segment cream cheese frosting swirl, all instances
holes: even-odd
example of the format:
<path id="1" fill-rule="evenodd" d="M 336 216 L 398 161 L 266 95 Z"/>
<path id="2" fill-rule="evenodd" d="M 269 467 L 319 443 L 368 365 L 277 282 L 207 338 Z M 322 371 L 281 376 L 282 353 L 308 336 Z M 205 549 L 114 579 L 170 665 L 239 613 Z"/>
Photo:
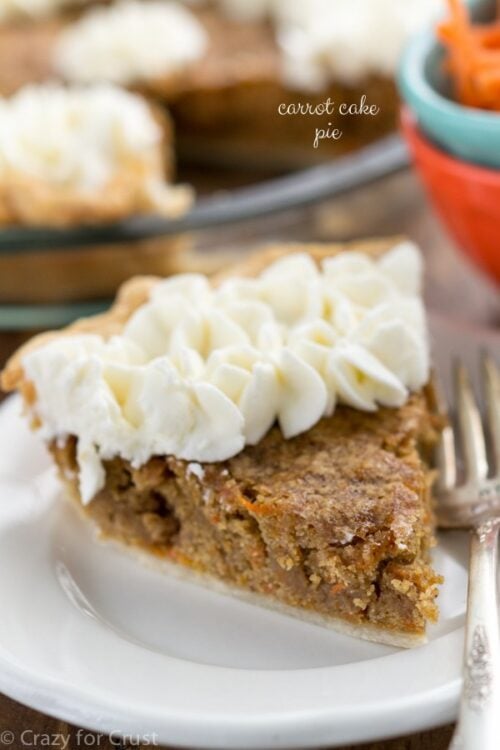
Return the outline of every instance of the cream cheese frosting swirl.
<path id="1" fill-rule="evenodd" d="M 114 5 L 91 9 L 79 20 L 70 26 L 61 35 L 54 51 L 54 67 L 67 81 L 84 83 L 98 81 L 109 81 L 119 84 L 126 84 L 148 80 L 179 72 L 202 56 L 207 48 L 207 36 L 202 26 L 191 12 L 178 3 L 158 0 L 121 0 Z"/>
<path id="2" fill-rule="evenodd" d="M 26 86 L 9 99 L 0 102 L 0 171 L 9 169 L 25 173 L 54 184 L 69 185 L 90 191 L 106 183 L 120 164 L 127 159 L 136 158 L 158 161 L 158 151 L 162 138 L 161 128 L 155 121 L 148 105 L 139 97 L 109 85 L 70 89 L 54 84 Z"/>
<path id="3" fill-rule="evenodd" d="M 339 80 L 347 85 L 356 85 L 368 75 L 393 76 L 405 43 L 409 37 L 431 23 L 444 8 L 443 0 L 350 0 L 306 0 L 295 3 L 282 0 L 275 11 L 275 19 L 278 25 L 278 38 L 282 52 L 284 76 L 288 84 L 299 89 L 322 90 L 332 79 Z"/>
<path id="4" fill-rule="evenodd" d="M 333 80 L 339 80 L 347 85 L 355 85 L 368 75 L 392 76 L 395 72 L 400 54 L 408 37 L 430 23 L 444 7 L 444 0 L 214 0 L 213 4 L 229 17 L 241 22 L 267 20 L 273 23 L 282 55 L 283 76 L 288 85 L 298 90 L 321 90 Z"/>
<path id="5" fill-rule="evenodd" d="M 319 269 L 308 254 L 296 253 L 275 262 L 257 278 L 232 278 L 214 290 L 203 275 L 178 275 L 157 283 L 148 302 L 136 310 L 119 335 L 106 340 L 96 335 L 77 335 L 59 338 L 27 354 L 22 361 L 26 376 L 34 385 L 37 395 L 36 409 L 47 439 L 76 435 L 82 499 L 88 503 L 105 482 L 102 460 L 120 456 L 138 467 L 154 455 L 172 455 L 195 463 L 227 460 L 248 445 L 257 444 L 276 421 L 287 439 L 310 429 L 321 419 L 332 415 L 338 403 L 373 412 L 380 406 L 399 407 L 406 401 L 410 392 L 423 386 L 429 378 L 429 348 L 423 305 L 420 295 L 421 257 L 412 243 L 401 243 L 378 260 L 353 251 L 325 260 Z"/>

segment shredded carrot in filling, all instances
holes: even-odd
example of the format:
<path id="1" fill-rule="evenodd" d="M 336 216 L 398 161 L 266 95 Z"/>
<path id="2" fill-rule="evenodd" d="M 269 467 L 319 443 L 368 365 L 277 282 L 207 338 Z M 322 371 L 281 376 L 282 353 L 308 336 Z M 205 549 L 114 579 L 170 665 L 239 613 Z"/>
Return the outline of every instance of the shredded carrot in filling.
<path id="1" fill-rule="evenodd" d="M 457 99 L 465 105 L 477 108 L 500 111 L 500 0 L 497 0 L 497 19 L 488 24 L 473 24 L 468 9 L 462 0 L 448 0 L 450 11 L 450 18 L 438 26 L 438 37 L 447 50 L 446 68 L 453 80 Z"/>

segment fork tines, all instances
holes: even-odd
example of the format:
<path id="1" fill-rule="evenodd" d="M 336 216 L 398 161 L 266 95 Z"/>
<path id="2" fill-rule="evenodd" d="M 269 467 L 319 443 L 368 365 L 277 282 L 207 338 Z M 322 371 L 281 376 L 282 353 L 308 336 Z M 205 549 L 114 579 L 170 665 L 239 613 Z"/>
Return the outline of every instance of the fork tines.
<path id="1" fill-rule="evenodd" d="M 481 414 L 475 398 L 469 375 L 463 363 L 457 361 L 454 367 L 454 386 L 455 416 L 458 429 L 455 433 L 450 420 L 442 433 L 437 456 L 438 469 L 440 473 L 438 487 L 440 501 L 438 511 L 440 525 L 448 526 L 473 526 L 491 515 L 500 513 L 500 374 L 492 356 L 485 352 L 481 358 L 481 377 L 484 397 L 486 430 L 483 430 Z M 463 482 L 458 483 L 457 457 L 456 444 L 460 443 L 463 468 Z M 438 392 L 438 408 L 443 413 L 447 413 L 443 397 Z"/>

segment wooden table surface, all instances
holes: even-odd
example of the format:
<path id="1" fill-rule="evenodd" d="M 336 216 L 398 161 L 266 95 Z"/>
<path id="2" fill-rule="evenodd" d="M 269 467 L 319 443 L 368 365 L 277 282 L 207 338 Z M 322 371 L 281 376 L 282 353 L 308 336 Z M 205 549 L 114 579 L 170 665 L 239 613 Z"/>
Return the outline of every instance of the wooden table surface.
<path id="1" fill-rule="evenodd" d="M 241 241 L 242 236 L 249 243 L 266 239 L 282 238 L 326 240 L 405 233 L 420 243 L 425 253 L 427 265 L 427 303 L 429 308 L 475 325 L 500 328 L 500 298 L 497 290 L 458 255 L 436 221 L 418 184 L 412 174 L 408 172 L 386 180 L 375 188 L 365 189 L 329 205 L 260 222 L 258 226 L 241 227 L 237 230 L 212 232 L 201 241 L 208 249 Z M 10 747 L 16 750 L 26 747 L 45 747 L 68 750 L 89 747 L 102 749 L 140 747 L 90 733 L 83 733 L 63 722 L 49 718 L 0 695 L 0 750 Z M 358 750 L 447 750 L 451 735 L 451 728 L 447 727 L 409 737 L 358 746 Z M 0 334 L 0 363 L 19 342 L 19 335 Z"/>

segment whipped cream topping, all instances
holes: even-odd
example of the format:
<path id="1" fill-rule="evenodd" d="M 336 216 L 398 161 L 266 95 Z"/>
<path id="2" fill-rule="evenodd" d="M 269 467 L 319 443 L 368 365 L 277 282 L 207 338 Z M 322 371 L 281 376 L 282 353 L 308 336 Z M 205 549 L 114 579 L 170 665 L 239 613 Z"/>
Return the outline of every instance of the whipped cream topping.
<path id="1" fill-rule="evenodd" d="M 0 23 L 18 20 L 19 19 L 38 19 L 56 13 L 65 7 L 81 5 L 87 0 L 0 0 Z"/>
<path id="2" fill-rule="evenodd" d="M 291 85 L 302 89 L 321 90 L 334 78 L 348 85 L 356 85 L 367 73 L 388 76 L 394 75 L 404 45 L 409 36 L 433 21 L 443 6 L 443 0 L 345 0 L 306 0 L 300 3 L 291 3 L 284 0 L 279 4 L 276 14 L 278 25 L 278 38 L 282 50 L 285 80 Z"/>
<path id="3" fill-rule="evenodd" d="M 110 85 L 97 85 L 87 88 L 67 88 L 57 85 L 26 86 L 10 99 L 0 100 L 0 180 L 7 179 L 10 173 L 24 175 L 48 185 L 90 195 L 96 190 L 105 186 L 123 169 L 135 169 L 140 186 L 151 205 L 166 206 L 175 189 L 164 181 L 162 155 L 162 131 L 146 102 L 140 97 Z"/>
<path id="4" fill-rule="evenodd" d="M 311 429 L 321 418 L 332 415 L 338 402 L 363 411 L 374 411 L 380 406 L 399 407 L 407 400 L 410 391 L 423 387 L 429 376 L 429 349 L 423 305 L 420 297 L 421 257 L 412 243 L 399 244 L 377 261 L 354 251 L 323 261 L 319 270 L 308 254 L 296 253 L 277 261 L 256 278 L 232 278 L 214 290 L 203 275 L 177 275 L 156 284 L 147 303 L 138 308 L 119 335 L 106 340 L 95 334 L 61 337 L 27 354 L 22 362 L 26 376 L 34 385 L 37 393 L 36 411 L 47 439 L 77 435 L 81 497 L 88 503 L 105 482 L 102 461 L 119 455 L 138 467 L 154 455 L 171 455 L 190 461 L 193 473 L 198 462 L 215 462 L 231 458 L 247 445 L 257 444 L 277 420 L 285 439 Z"/>
<path id="5" fill-rule="evenodd" d="M 67 81 L 78 82 L 109 81 L 119 84 L 124 84 L 153 79 L 178 72 L 201 57 L 207 48 L 207 37 L 203 28 L 191 12 L 178 3 L 153 0 L 122 0 L 113 5 L 91 9 L 79 20 L 70 26 L 61 35 L 54 52 L 54 67 Z"/>

